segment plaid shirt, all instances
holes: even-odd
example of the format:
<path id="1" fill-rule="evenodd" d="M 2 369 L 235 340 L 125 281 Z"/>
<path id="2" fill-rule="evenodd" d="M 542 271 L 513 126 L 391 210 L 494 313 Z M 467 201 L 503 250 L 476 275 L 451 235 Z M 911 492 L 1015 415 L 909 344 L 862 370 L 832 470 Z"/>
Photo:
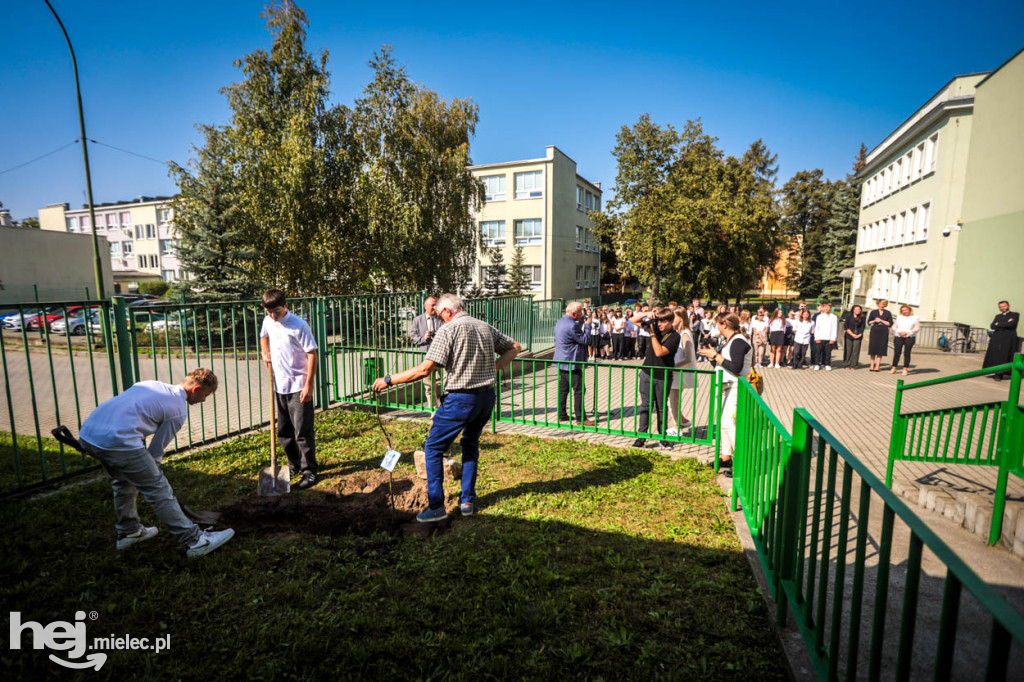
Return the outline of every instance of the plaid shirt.
<path id="1" fill-rule="evenodd" d="M 445 369 L 444 391 L 476 389 L 494 385 L 496 378 L 495 356 L 513 348 L 515 342 L 492 326 L 463 312 L 458 312 L 452 320 L 445 324 L 437 331 L 425 357 Z"/>

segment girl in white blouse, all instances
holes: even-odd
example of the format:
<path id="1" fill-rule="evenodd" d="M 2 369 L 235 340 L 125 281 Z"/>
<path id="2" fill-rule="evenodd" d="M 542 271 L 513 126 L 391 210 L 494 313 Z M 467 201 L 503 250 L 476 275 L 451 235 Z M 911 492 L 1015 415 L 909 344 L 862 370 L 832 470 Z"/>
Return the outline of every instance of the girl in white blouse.
<path id="1" fill-rule="evenodd" d="M 901 305 L 900 312 L 893 325 L 894 336 L 893 340 L 894 352 L 893 364 L 890 373 L 895 375 L 902 351 L 904 358 L 904 364 L 902 373 L 905 377 L 908 373 L 911 359 L 911 352 L 916 340 L 916 335 L 920 330 L 920 322 L 918 316 L 914 315 L 912 308 L 908 305 Z"/>
<path id="2" fill-rule="evenodd" d="M 692 390 L 694 386 L 694 372 L 675 372 L 672 376 L 671 386 L 668 396 L 668 403 L 669 407 L 667 436 L 676 436 L 691 426 L 691 422 L 685 416 L 680 414 L 680 389 Z M 674 357 L 674 364 L 675 368 L 696 369 L 696 356 L 695 345 L 689 327 L 688 319 L 685 310 L 676 307 L 673 327 L 680 335 L 681 341 Z"/>

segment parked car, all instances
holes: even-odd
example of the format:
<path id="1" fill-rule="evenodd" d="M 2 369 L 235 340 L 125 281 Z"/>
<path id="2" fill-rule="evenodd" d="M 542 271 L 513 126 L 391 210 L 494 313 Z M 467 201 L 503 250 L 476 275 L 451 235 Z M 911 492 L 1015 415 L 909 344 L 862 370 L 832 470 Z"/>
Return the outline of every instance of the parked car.
<path id="1" fill-rule="evenodd" d="M 27 329 L 34 331 L 38 331 L 43 323 L 44 318 L 46 326 L 51 327 L 54 322 L 64 319 L 65 308 L 61 306 L 51 306 L 45 310 L 45 312 L 38 315 L 27 323 Z M 80 313 L 82 306 L 73 306 L 66 309 L 67 315 L 72 316 Z"/>
<path id="2" fill-rule="evenodd" d="M 63 335 L 69 332 L 73 335 L 82 335 L 86 334 L 86 325 L 91 322 L 91 317 L 94 316 L 99 309 L 94 307 L 86 311 L 80 308 L 72 315 L 69 310 L 68 318 L 66 324 L 63 317 L 54 321 L 50 326 L 51 333 L 56 334 Z"/>
<path id="3" fill-rule="evenodd" d="M 17 311 L 5 315 L 2 319 L 2 324 L 3 328 L 8 330 L 19 331 L 40 313 L 42 309 L 38 307 L 23 309 L 20 313 Z"/>
<path id="4" fill-rule="evenodd" d="M 149 327 L 150 333 L 162 333 L 171 330 L 175 331 L 180 329 L 184 326 L 185 332 L 193 322 L 188 317 L 179 312 L 176 312 L 165 316 L 161 319 L 154 320 Z"/>

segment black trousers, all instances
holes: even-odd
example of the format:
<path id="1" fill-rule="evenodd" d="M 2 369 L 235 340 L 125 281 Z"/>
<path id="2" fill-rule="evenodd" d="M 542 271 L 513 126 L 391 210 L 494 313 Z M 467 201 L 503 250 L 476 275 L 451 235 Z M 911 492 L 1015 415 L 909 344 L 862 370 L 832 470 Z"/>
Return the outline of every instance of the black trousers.
<path id="1" fill-rule="evenodd" d="M 830 341 L 816 341 L 815 344 L 817 346 L 818 354 L 817 361 L 815 364 L 823 366 L 831 366 L 831 357 L 833 346 Z"/>
<path id="2" fill-rule="evenodd" d="M 644 369 L 639 374 L 639 388 L 641 404 L 637 422 L 637 428 L 640 433 L 648 432 L 651 421 L 650 414 L 652 407 L 657 416 L 658 433 L 664 435 L 667 428 L 667 411 L 665 399 L 666 395 L 664 377 L 666 372 L 654 369 L 655 376 L 653 380 L 649 372 L 653 370 Z"/>
<path id="3" fill-rule="evenodd" d="M 902 351 L 904 358 L 904 368 L 909 369 L 911 358 L 911 351 L 916 341 L 916 337 L 903 337 L 896 335 L 893 339 L 894 355 L 892 367 L 898 367 Z"/>
<path id="4" fill-rule="evenodd" d="M 613 359 L 622 359 L 624 356 L 624 334 L 618 333 L 611 334 L 613 353 Z"/>
<path id="5" fill-rule="evenodd" d="M 635 357 L 636 347 L 636 338 L 627 336 L 623 338 L 624 348 L 624 359 L 630 359 Z"/>
<path id="6" fill-rule="evenodd" d="M 802 368 L 805 362 L 808 346 L 808 344 L 800 344 L 795 344 L 795 349 L 792 366 L 796 369 Z"/>
<path id="7" fill-rule="evenodd" d="M 300 401 L 300 392 L 289 394 L 275 394 L 277 417 L 277 435 L 281 446 L 288 458 L 289 464 L 293 472 L 310 473 L 318 473 L 318 466 L 315 453 L 314 420 L 314 405 L 312 400 L 306 403 Z"/>
<path id="8" fill-rule="evenodd" d="M 584 421 L 586 417 L 583 408 L 583 371 L 581 367 L 570 371 L 559 369 L 558 398 L 559 421 L 569 421 L 570 417 L 566 409 L 567 400 L 570 390 L 570 381 L 573 398 L 573 413 L 571 418 L 576 421 Z"/>

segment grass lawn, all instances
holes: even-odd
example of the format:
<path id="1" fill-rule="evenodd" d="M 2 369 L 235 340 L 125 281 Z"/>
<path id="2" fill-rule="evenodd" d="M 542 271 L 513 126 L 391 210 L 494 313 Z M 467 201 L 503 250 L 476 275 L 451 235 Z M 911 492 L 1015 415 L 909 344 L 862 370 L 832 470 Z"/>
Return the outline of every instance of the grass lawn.
<path id="1" fill-rule="evenodd" d="M 17 439 L 18 449 L 15 457 L 14 439 L 9 431 L 0 431 L 0 492 L 8 492 L 23 486 L 27 486 L 92 467 L 99 466 L 97 461 L 63 445 L 54 439 L 46 436 L 38 440 L 34 434 L 30 436 L 19 434 Z M 42 457 L 40 453 L 40 442 L 42 446 Z"/>
<path id="2" fill-rule="evenodd" d="M 710 469 L 691 461 L 672 462 L 657 454 L 560 440 L 484 435 L 478 484 L 479 514 L 428 527 L 410 520 L 425 504 L 425 484 L 417 478 L 408 453 L 423 444 L 425 426 L 409 422 L 387 422 L 395 447 L 405 454 L 394 476 L 394 510 L 390 509 L 387 474 L 377 468 L 386 444 L 372 416 L 337 410 L 317 416 L 318 447 L 324 475 L 323 484 L 281 499 L 255 498 L 257 471 L 268 463 L 269 435 L 255 434 L 164 464 L 177 493 L 193 508 L 220 509 L 239 535 L 208 557 L 190 561 L 163 528 L 156 539 L 117 553 L 109 484 L 101 480 L 42 498 L 0 504 L 5 533 L 0 597 L 7 611 L 20 611 L 22 621 L 73 621 L 76 611 L 95 612 L 96 620 L 85 620 L 88 636 L 170 637 L 170 651 L 109 651 L 109 661 L 89 678 L 202 679 L 616 680 L 779 679 L 786 675 L 782 654 Z M 71 673 L 48 660 L 44 650 L 4 648 L 0 655 L 9 680 Z M 140 500 L 142 522 L 156 523 L 150 508 Z"/>

